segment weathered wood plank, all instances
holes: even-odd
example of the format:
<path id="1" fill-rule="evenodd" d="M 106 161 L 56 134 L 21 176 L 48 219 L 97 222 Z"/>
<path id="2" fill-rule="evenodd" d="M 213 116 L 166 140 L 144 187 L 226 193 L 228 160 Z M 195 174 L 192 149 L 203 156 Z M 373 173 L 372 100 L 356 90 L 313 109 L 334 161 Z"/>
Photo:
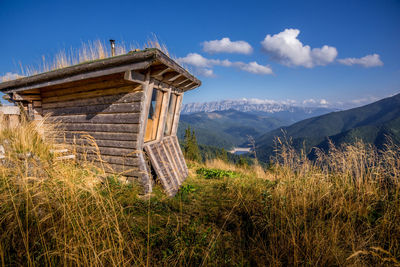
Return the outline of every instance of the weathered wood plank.
<path id="1" fill-rule="evenodd" d="M 165 157 L 165 152 L 162 143 L 156 143 L 152 145 L 153 149 L 153 152 L 157 153 L 159 158 L 159 165 L 163 168 L 165 172 L 165 176 L 171 187 L 173 187 L 174 190 L 178 190 L 179 188 L 179 186 L 174 176 L 174 174 L 171 170 L 170 168 L 170 164 L 166 158 Z"/>
<path id="2" fill-rule="evenodd" d="M 64 123 L 96 123 L 103 124 L 114 123 L 118 124 L 123 123 L 138 123 L 139 119 L 140 113 L 118 113 L 116 114 L 105 114 L 89 115 L 91 114 L 85 115 L 74 115 L 56 116 L 52 116 L 47 119 L 51 122 Z"/>
<path id="3" fill-rule="evenodd" d="M 12 99 L 15 101 L 32 101 L 41 100 L 41 98 L 40 94 L 27 94 L 15 93 L 15 91 L 12 95 Z"/>
<path id="4" fill-rule="evenodd" d="M 80 107 L 76 107 L 54 108 L 47 108 L 43 109 L 43 114 L 50 114 L 53 116 L 72 115 L 72 114 L 76 115 L 81 114 L 90 114 L 113 113 L 139 113 L 141 109 L 141 102 L 135 102 L 133 103 L 120 103 L 112 104 L 92 105 Z"/>
<path id="5" fill-rule="evenodd" d="M 134 133 L 130 133 L 110 132 L 100 132 L 92 131 L 86 132 L 78 131 L 80 132 L 75 131 L 69 132 L 71 131 L 63 131 L 59 132 L 59 130 L 56 134 L 61 137 L 69 138 L 73 139 L 74 138 L 79 138 L 90 137 L 95 139 L 96 140 L 110 140 L 131 141 L 136 141 L 138 136 Z"/>
<path id="6" fill-rule="evenodd" d="M 131 133 L 138 133 L 139 131 L 139 124 L 129 124 L 125 123 L 121 124 L 113 123 L 100 124 L 84 123 L 77 123 L 79 124 L 71 123 L 62 123 L 56 126 L 56 128 L 60 130 L 69 131 L 79 131 L 98 132 L 96 131 L 103 132 L 110 132 Z"/>
<path id="7" fill-rule="evenodd" d="M 144 148 L 147 153 L 154 168 L 158 178 L 163 186 L 165 191 L 166 191 L 167 195 L 171 196 L 175 195 L 174 188 L 170 186 L 170 184 L 167 180 L 160 166 L 158 161 L 157 161 L 152 148 L 148 145 L 145 145 Z"/>
<path id="8" fill-rule="evenodd" d="M 87 98 L 92 98 L 101 96 L 112 95 L 123 93 L 129 93 L 135 90 L 138 86 L 134 87 L 133 85 L 127 85 L 129 86 L 124 86 L 122 87 L 99 90 L 88 91 L 71 94 L 59 96 L 50 97 L 46 97 L 42 99 L 42 103 L 47 103 L 65 101 L 80 99 Z"/>
<path id="9" fill-rule="evenodd" d="M 43 108 L 47 109 L 56 108 L 61 108 L 72 107 L 83 106 L 103 104 L 120 103 L 130 103 L 134 102 L 141 101 L 143 95 L 143 91 L 135 91 L 137 92 L 117 94 L 106 96 L 102 96 L 84 99 L 79 99 L 67 101 L 63 101 L 50 103 L 42 103 Z"/>
<path id="10" fill-rule="evenodd" d="M 104 156 L 105 155 L 113 156 L 128 157 L 137 157 L 138 153 L 143 153 L 143 151 L 139 151 L 134 149 L 119 148 L 105 147 L 98 147 L 98 149 L 91 146 L 83 146 L 75 145 L 74 148 L 77 153 L 97 154 L 100 153 L 100 155 Z"/>
<path id="11" fill-rule="evenodd" d="M 177 133 L 180 116 L 181 111 L 182 107 L 182 102 L 183 96 L 181 95 L 180 94 L 177 98 L 174 116 L 173 120 L 173 124 L 172 128 L 171 135 L 176 136 Z"/>
<path id="12" fill-rule="evenodd" d="M 178 180 L 178 181 L 179 187 L 183 181 L 184 177 L 180 168 L 180 167 L 176 161 L 175 157 L 170 147 L 169 140 L 171 139 L 167 138 L 164 140 L 163 141 L 164 145 L 168 159 L 172 164 L 172 168 Z"/>
<path id="13" fill-rule="evenodd" d="M 111 156 L 103 155 L 89 154 L 77 153 L 77 157 L 82 160 L 92 161 L 103 162 L 111 164 L 115 164 L 127 166 L 131 166 L 138 167 L 140 162 L 138 158 L 130 157 L 125 157 Z"/>
<path id="14" fill-rule="evenodd" d="M 160 146 L 162 153 L 163 159 L 166 163 L 167 167 L 169 170 L 172 176 L 171 175 L 171 179 L 174 182 L 176 190 L 179 190 L 181 183 L 179 175 L 174 167 L 171 157 L 170 157 L 166 147 L 165 142 L 162 142 Z"/>
<path id="15" fill-rule="evenodd" d="M 53 140 L 58 143 L 75 144 L 80 145 L 93 146 L 106 147 L 121 148 L 125 148 L 136 149 L 137 145 L 136 141 L 131 141 L 111 140 L 93 140 L 82 138 L 77 139 L 65 138 L 54 138 Z"/>
<path id="16" fill-rule="evenodd" d="M 173 166 L 176 168 L 176 172 L 178 173 L 180 181 L 180 183 L 182 183 L 185 177 L 184 174 L 183 167 L 182 167 L 180 162 L 177 158 L 177 154 L 171 143 L 171 138 L 168 137 L 163 140 L 164 143 L 166 148 L 170 155 L 171 159 L 175 165 Z"/>
<path id="17" fill-rule="evenodd" d="M 170 136 L 172 143 L 175 148 L 176 152 L 178 156 L 179 161 L 180 160 L 185 172 L 185 176 L 189 175 L 188 174 L 188 169 L 184 157 L 180 148 L 178 140 L 176 136 Z"/>

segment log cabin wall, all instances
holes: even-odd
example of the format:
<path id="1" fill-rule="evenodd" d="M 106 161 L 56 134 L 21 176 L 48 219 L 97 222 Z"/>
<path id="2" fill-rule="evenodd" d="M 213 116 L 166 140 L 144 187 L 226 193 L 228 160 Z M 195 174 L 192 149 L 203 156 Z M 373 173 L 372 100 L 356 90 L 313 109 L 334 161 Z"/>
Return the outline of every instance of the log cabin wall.
<path id="1" fill-rule="evenodd" d="M 41 115 L 50 117 L 46 121 L 56 124 L 59 132 L 54 141 L 60 143 L 73 144 L 78 158 L 85 158 L 99 164 L 102 160 L 106 172 L 118 172 L 130 178 L 138 178 L 140 173 L 140 165 L 142 149 L 138 146 L 140 126 L 140 116 L 144 101 L 143 86 L 139 84 L 131 83 L 124 80 L 122 75 L 114 75 L 89 81 L 67 84 L 56 87 L 45 88 L 40 90 L 41 100 Z"/>
<path id="2" fill-rule="evenodd" d="M 84 63 L 11 81 L 0 83 L 0 91 L 7 94 L 10 102 L 18 103 L 25 117 L 36 120 L 42 120 L 44 116 L 48 117 L 44 122 L 48 122 L 53 127 L 55 121 L 57 128 L 55 141 L 72 145 L 78 158 L 86 158 L 103 166 L 106 172 L 121 174 L 131 179 L 138 177 L 146 193 L 151 192 L 153 180 L 150 171 L 150 163 L 169 195 L 174 195 L 187 175 L 187 168 L 176 136 L 183 93 L 200 86 L 201 82 L 158 49 L 146 49 L 142 51 L 129 52 L 128 54 Z M 152 95 L 155 90 L 161 91 L 162 100 L 152 107 Z"/>

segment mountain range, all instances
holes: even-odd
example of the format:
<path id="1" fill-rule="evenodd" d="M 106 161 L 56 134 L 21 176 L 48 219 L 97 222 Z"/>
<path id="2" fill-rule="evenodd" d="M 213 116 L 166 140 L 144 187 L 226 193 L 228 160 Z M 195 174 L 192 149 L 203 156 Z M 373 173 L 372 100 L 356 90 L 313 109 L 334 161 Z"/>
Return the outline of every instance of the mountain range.
<path id="1" fill-rule="evenodd" d="M 288 137 L 292 138 L 294 147 L 298 149 L 305 148 L 307 152 L 311 152 L 312 147 L 318 147 L 324 149 L 328 148 L 329 140 L 338 145 L 345 143 L 351 143 L 358 139 L 375 145 L 379 148 L 383 148 L 389 137 L 394 142 L 400 144 L 400 94 L 360 107 L 338 112 L 334 112 L 300 121 L 292 125 L 278 128 L 256 138 L 257 154 L 260 160 L 264 161 L 268 161 L 270 156 L 274 154 L 274 141 L 276 137 Z"/>
<path id="2" fill-rule="evenodd" d="M 182 107 L 182 114 L 189 114 L 203 112 L 213 112 L 231 110 L 271 117 L 285 122 L 290 124 L 304 119 L 338 110 L 333 108 L 321 107 L 306 107 L 298 106 L 285 102 L 280 102 L 272 100 L 252 99 L 241 99 L 239 100 L 225 100 L 209 102 L 184 104 Z"/>
<path id="3" fill-rule="evenodd" d="M 279 127 L 286 126 L 298 121 L 332 111 L 332 109 L 324 108 L 307 108 L 281 104 L 264 101 L 263 102 L 252 100 L 228 100 L 223 101 L 204 103 L 194 103 L 184 105 L 178 129 L 178 136 L 182 141 L 185 130 L 189 125 L 196 133 L 197 140 L 199 144 L 219 147 L 230 149 L 236 146 L 242 145 L 246 146 L 250 136 L 254 138 Z"/>

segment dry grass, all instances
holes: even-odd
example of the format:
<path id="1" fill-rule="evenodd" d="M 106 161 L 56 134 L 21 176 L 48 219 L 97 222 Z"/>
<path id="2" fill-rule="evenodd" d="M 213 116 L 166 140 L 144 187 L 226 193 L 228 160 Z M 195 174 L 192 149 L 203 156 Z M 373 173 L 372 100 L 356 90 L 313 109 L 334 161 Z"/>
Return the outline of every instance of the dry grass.
<path id="1" fill-rule="evenodd" d="M 71 48 L 62 50 L 53 56 L 51 57 L 42 56 L 40 64 L 34 65 L 27 65 L 27 66 L 20 64 L 21 75 L 5 75 L 0 82 L 10 81 L 8 80 L 17 79 L 26 76 L 30 76 L 49 71 L 60 69 L 82 63 L 95 60 L 108 58 L 111 57 L 110 43 L 98 40 L 82 43 L 80 48 L 76 49 Z M 169 56 L 169 52 L 166 45 L 160 42 L 158 38 L 155 34 L 152 34 L 143 45 L 133 43 L 127 44 L 123 42 L 116 42 L 115 49 L 115 56 L 123 55 L 131 51 L 140 50 L 148 48 L 156 48 L 162 51 Z"/>
<path id="2" fill-rule="evenodd" d="M 278 266 L 344 266 L 400 265 L 400 149 L 392 144 L 384 151 L 377 152 L 373 148 L 361 143 L 332 149 L 329 155 L 320 153 L 318 162 L 311 162 L 295 153 L 290 147 L 283 147 L 278 161 L 268 172 L 259 167 L 242 169 L 220 161 L 208 162 L 206 166 L 195 163 L 189 163 L 191 174 L 175 198 L 167 198 L 157 186 L 151 199 L 138 198 L 138 186 L 120 183 L 116 176 L 109 176 L 101 183 L 97 183 L 99 177 L 104 177 L 104 171 L 87 162 L 79 164 L 73 161 L 56 161 L 50 150 L 53 145 L 38 132 L 36 123 L 25 123 L 15 131 L 1 130 L 0 143 L 6 147 L 6 158 L 0 167 L 0 262 L 2 266 L 18 265 L 151 266 L 263 265 Z M 227 176 L 207 176 L 196 174 L 196 170 L 202 167 L 232 170 Z"/>

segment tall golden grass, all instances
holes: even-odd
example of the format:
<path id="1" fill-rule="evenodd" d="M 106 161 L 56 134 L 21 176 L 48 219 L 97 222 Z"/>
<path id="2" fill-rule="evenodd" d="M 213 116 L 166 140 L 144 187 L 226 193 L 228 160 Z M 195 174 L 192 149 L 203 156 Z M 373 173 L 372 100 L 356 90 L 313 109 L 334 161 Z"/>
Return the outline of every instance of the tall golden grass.
<path id="1" fill-rule="evenodd" d="M 139 197 L 139 187 L 134 184 L 123 184 L 114 176 L 105 177 L 104 171 L 88 162 L 58 161 L 50 151 L 54 146 L 49 138 L 43 136 L 34 122 L 23 122 L 19 129 L 0 131 L 0 143 L 5 147 L 6 155 L 0 166 L 0 262 L 2 266 L 26 265 L 143 266 L 206 266 L 210 265 L 283 266 L 348 266 L 400 265 L 400 148 L 390 143 L 384 151 L 378 151 L 362 142 L 337 148 L 332 147 L 329 153 L 320 152 L 317 161 L 311 162 L 287 146 L 281 147 L 279 159 L 268 171 L 258 167 L 240 168 L 222 161 L 208 162 L 203 165 L 189 161 L 190 175 L 175 198 L 167 198 L 158 186 L 150 198 Z M 233 170 L 234 175 L 210 177 L 195 173 L 200 168 Z"/>

